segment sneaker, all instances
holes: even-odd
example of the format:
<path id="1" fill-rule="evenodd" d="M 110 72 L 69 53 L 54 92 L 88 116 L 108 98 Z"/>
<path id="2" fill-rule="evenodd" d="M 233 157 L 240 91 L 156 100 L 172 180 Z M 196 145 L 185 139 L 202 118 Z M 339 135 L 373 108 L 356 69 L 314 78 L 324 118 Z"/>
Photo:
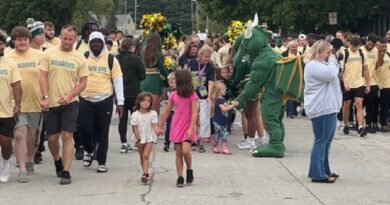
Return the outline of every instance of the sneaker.
<path id="1" fill-rule="evenodd" d="M 184 187 L 184 178 L 181 176 L 179 176 L 177 180 L 176 187 Z"/>
<path id="2" fill-rule="evenodd" d="M 376 133 L 376 129 L 374 127 L 370 126 L 366 127 L 367 132 L 370 133 Z"/>
<path id="3" fill-rule="evenodd" d="M 27 175 L 27 171 L 23 171 L 19 173 L 17 180 L 17 182 L 24 183 L 26 183 L 30 181 L 30 179 Z"/>
<path id="4" fill-rule="evenodd" d="M 130 144 L 122 144 L 120 149 L 120 153 L 128 153 L 133 151 L 133 149 Z"/>
<path id="5" fill-rule="evenodd" d="M 40 151 L 37 151 L 34 157 L 34 163 L 37 164 L 41 164 L 43 160 L 42 155 Z"/>
<path id="6" fill-rule="evenodd" d="M 66 185 L 71 184 L 71 177 L 69 172 L 67 171 L 63 171 L 62 174 L 60 182 L 60 185 Z"/>
<path id="7" fill-rule="evenodd" d="M 34 173 L 34 162 L 26 162 L 26 167 L 27 175 L 33 175 Z"/>
<path id="8" fill-rule="evenodd" d="M 349 135 L 349 126 L 344 126 L 343 131 L 343 133 L 347 135 L 348 133 Z"/>
<path id="9" fill-rule="evenodd" d="M 380 131 L 386 133 L 390 131 L 390 129 L 388 127 L 384 126 L 383 125 L 380 129 Z"/>
<path id="10" fill-rule="evenodd" d="M 205 152 L 204 145 L 199 145 L 198 150 L 199 153 L 204 153 Z"/>
<path id="11" fill-rule="evenodd" d="M 358 134 L 360 137 L 365 137 L 367 134 L 367 130 L 365 128 L 361 127 L 360 129 L 359 127 Z"/>
<path id="12" fill-rule="evenodd" d="M 255 146 L 256 148 L 256 144 L 254 139 L 248 138 L 247 140 L 240 144 L 238 144 L 238 149 L 243 150 L 249 150 L 254 148 Z"/>
<path id="13" fill-rule="evenodd" d="M 149 174 L 148 173 L 144 173 L 141 178 L 141 182 L 145 184 L 147 183 L 149 178 Z"/>
<path id="14" fill-rule="evenodd" d="M 104 164 L 103 165 L 99 165 L 97 171 L 99 173 L 104 173 L 108 171 L 108 167 Z"/>
<path id="15" fill-rule="evenodd" d="M 83 166 L 86 167 L 90 167 L 93 161 L 93 154 L 86 153 L 85 155 L 84 153 Z"/>
<path id="16" fill-rule="evenodd" d="M 53 163 L 55 163 L 55 165 L 56 173 L 57 177 L 62 177 L 63 169 L 62 159 L 61 158 Z"/>
<path id="17" fill-rule="evenodd" d="M 0 182 L 3 183 L 7 183 L 9 180 L 9 165 L 10 167 L 8 160 L 5 164 L 4 162 L 4 161 L 0 163 Z"/>
<path id="18" fill-rule="evenodd" d="M 164 145 L 163 151 L 168 152 L 169 152 L 169 145 Z"/>
<path id="19" fill-rule="evenodd" d="M 76 148 L 75 155 L 76 160 L 82 160 L 84 156 L 84 148 L 81 146 L 80 146 Z"/>
<path id="20" fill-rule="evenodd" d="M 187 171 L 186 182 L 188 184 L 192 184 L 194 180 L 193 171 L 192 169 L 188 169 Z"/>

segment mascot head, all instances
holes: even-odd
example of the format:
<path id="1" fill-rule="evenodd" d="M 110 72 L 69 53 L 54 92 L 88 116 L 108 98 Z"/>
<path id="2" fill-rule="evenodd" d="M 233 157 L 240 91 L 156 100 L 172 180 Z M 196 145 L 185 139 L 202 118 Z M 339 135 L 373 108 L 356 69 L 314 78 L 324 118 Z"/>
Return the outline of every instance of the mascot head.
<path id="1" fill-rule="evenodd" d="M 259 55 L 259 50 L 268 46 L 268 34 L 261 27 L 257 27 L 258 23 L 258 15 L 256 14 L 252 24 L 247 24 L 247 29 L 241 34 L 237 38 L 233 46 L 237 51 L 236 55 L 234 57 L 233 61 L 235 66 L 237 66 L 242 61 L 245 54 L 249 55 L 252 59 Z"/>

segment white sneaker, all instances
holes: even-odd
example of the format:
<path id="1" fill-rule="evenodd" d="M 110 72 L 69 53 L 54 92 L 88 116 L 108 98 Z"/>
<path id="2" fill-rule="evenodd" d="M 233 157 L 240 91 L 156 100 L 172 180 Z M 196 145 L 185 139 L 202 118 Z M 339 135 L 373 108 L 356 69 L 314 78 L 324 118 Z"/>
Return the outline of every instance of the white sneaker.
<path id="1" fill-rule="evenodd" d="M 4 163 L 3 161 L 0 165 L 0 182 L 3 183 L 7 183 L 9 179 L 9 162 Z"/>
<path id="2" fill-rule="evenodd" d="M 255 139 L 253 138 L 247 138 L 247 140 L 240 144 L 238 144 L 238 148 L 241 150 L 249 150 L 254 148 L 255 147 L 256 147 Z"/>

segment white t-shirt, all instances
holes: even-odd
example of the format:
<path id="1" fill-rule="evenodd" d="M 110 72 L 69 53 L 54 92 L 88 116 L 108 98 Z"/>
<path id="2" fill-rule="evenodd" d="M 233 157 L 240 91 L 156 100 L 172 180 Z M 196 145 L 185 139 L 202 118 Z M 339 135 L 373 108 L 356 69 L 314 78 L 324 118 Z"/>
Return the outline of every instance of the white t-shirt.
<path id="1" fill-rule="evenodd" d="M 157 142 L 157 137 L 154 130 L 152 126 L 153 123 L 157 123 L 158 119 L 156 111 L 152 110 L 147 113 L 142 113 L 137 110 L 132 114 L 131 119 L 131 125 L 134 126 L 138 126 L 138 128 L 140 135 L 140 143 L 142 144 L 149 143 L 153 143 Z"/>

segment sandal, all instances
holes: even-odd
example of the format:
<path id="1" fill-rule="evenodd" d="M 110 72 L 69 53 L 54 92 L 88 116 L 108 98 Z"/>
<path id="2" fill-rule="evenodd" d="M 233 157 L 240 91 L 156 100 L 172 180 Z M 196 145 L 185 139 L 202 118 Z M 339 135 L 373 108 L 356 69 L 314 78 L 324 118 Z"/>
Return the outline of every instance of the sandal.
<path id="1" fill-rule="evenodd" d="M 337 180 L 336 179 L 335 177 L 327 177 L 329 178 L 316 179 L 312 179 L 312 182 L 317 183 L 333 183 Z"/>

